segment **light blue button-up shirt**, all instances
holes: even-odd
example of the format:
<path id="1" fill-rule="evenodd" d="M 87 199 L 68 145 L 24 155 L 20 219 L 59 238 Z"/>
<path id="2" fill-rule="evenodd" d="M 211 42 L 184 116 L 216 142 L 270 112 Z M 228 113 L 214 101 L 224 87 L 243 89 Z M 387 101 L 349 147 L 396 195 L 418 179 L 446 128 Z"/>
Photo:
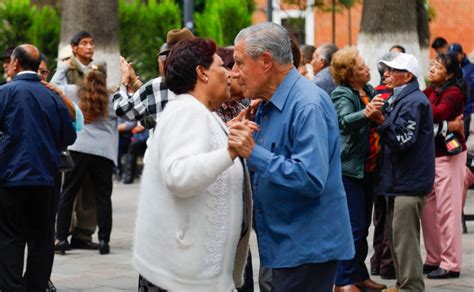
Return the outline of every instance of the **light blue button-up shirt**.
<path id="1" fill-rule="evenodd" d="M 254 134 L 256 144 L 248 161 L 249 167 L 253 173 L 252 180 L 254 195 L 254 212 L 259 249 L 260 259 L 263 266 L 275 268 L 294 267 L 308 263 L 320 263 L 335 260 L 351 259 L 354 255 L 354 250 L 346 197 L 342 182 L 338 120 L 332 101 L 325 92 L 303 77 L 293 68 L 281 83 L 269 102 L 260 105 L 255 120 L 260 126 L 260 130 Z"/>

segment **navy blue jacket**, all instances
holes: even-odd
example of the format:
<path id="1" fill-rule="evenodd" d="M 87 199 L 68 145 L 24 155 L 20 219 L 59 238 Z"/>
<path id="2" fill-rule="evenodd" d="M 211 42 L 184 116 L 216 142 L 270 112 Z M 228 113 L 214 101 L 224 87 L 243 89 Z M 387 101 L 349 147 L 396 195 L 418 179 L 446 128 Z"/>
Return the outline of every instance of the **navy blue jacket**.
<path id="1" fill-rule="evenodd" d="M 37 74 L 25 73 L 14 77 L 12 82 L 0 87 L 0 187 L 50 186 L 54 186 L 59 167 L 59 149 L 64 149 L 75 141 L 76 135 L 69 113 L 62 100 L 50 90 L 40 83 L 40 79 Z"/>
<path id="2" fill-rule="evenodd" d="M 465 117 L 470 116 L 474 111 L 474 64 L 469 61 L 467 57 L 465 57 L 461 64 L 464 79 L 465 79 L 468 85 L 468 95 L 466 99 L 466 104 L 464 114 Z"/>
<path id="3" fill-rule="evenodd" d="M 381 195 L 390 196 L 404 195 L 413 196 L 424 196 L 431 192 L 433 186 L 435 174 L 435 152 L 433 132 L 433 118 L 430 103 L 427 97 L 420 91 L 418 82 L 416 80 L 409 83 L 401 91 L 390 98 L 384 111 L 385 121 L 378 128 L 383 144 L 380 190 Z"/>

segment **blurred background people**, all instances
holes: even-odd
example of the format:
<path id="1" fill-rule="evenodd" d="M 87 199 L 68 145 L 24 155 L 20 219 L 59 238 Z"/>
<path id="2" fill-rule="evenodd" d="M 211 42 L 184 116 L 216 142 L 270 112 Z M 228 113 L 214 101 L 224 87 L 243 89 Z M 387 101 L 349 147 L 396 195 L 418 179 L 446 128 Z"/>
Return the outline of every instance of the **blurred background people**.
<path id="1" fill-rule="evenodd" d="M 404 47 L 400 45 L 395 45 L 390 48 L 389 52 L 398 53 L 406 53 L 406 51 Z"/>
<path id="2" fill-rule="evenodd" d="M 10 64 L 11 60 L 11 55 L 14 49 L 14 47 L 9 47 L 4 50 L 1 57 L 2 62 L 3 74 L 3 79 L 0 84 L 1 85 L 11 80 L 11 77 L 8 76 L 8 68 Z"/>
<path id="3" fill-rule="evenodd" d="M 313 82 L 322 89 L 330 96 L 332 92 L 337 86 L 331 73 L 330 68 L 333 54 L 338 51 L 338 47 L 333 44 L 324 44 L 319 47 L 314 51 L 311 63 L 315 77 L 313 78 Z"/>
<path id="4" fill-rule="evenodd" d="M 440 54 L 444 54 L 448 53 L 448 43 L 446 39 L 442 37 L 436 37 L 433 41 L 431 45 L 431 49 L 432 47 L 435 51 L 437 55 Z"/>
<path id="5" fill-rule="evenodd" d="M 314 74 L 313 69 L 311 65 L 312 57 L 313 59 L 313 54 L 316 49 L 313 45 L 303 45 L 299 47 L 300 51 L 300 63 L 298 69 L 299 72 L 304 76 L 311 80 L 312 79 L 314 78 Z"/>
<path id="6" fill-rule="evenodd" d="M 452 54 L 456 57 L 461 67 L 462 71 L 463 77 L 466 81 L 468 86 L 468 91 L 466 94 L 465 112 L 464 113 L 466 117 L 474 111 L 474 64 L 470 62 L 468 58 L 461 45 L 457 43 L 449 44 L 448 50 L 448 54 Z"/>

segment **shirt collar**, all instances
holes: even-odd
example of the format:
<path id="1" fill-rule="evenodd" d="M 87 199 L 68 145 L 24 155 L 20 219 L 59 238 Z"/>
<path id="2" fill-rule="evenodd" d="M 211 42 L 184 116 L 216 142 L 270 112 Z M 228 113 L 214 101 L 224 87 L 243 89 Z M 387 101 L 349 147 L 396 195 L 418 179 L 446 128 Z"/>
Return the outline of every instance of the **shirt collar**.
<path id="1" fill-rule="evenodd" d="M 26 74 L 36 74 L 37 76 L 37 72 L 36 72 L 29 70 L 25 70 L 27 71 L 22 71 L 16 74 L 16 76 Z"/>
<path id="2" fill-rule="evenodd" d="M 290 91 L 295 83 L 301 76 L 294 66 L 280 84 L 275 92 L 272 96 L 270 102 L 277 108 L 281 111 L 286 101 Z"/>
<path id="3" fill-rule="evenodd" d="M 393 91 L 393 95 L 395 96 L 400 94 L 403 90 L 404 89 L 405 89 L 408 84 L 409 83 L 405 84 L 404 84 L 394 88 Z"/>

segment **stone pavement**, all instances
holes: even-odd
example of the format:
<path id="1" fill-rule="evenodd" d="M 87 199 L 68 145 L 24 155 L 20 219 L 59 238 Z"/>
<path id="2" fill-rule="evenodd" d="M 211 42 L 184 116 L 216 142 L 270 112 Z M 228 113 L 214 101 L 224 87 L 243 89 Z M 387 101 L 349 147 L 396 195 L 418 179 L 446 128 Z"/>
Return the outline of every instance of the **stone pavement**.
<path id="1" fill-rule="evenodd" d="M 92 292 L 137 291 L 137 282 L 138 276 L 131 266 L 131 251 L 136 209 L 139 190 L 139 184 L 126 185 L 117 182 L 114 186 L 113 198 L 113 215 L 114 223 L 111 241 L 111 254 L 100 256 L 97 251 L 76 250 L 68 251 L 66 256 L 56 255 L 52 279 L 59 292 L 85 291 Z M 460 279 L 436 280 L 426 280 L 426 291 L 440 292 L 455 291 L 474 291 L 474 222 L 468 222 L 469 233 L 463 235 L 463 267 Z M 253 260 L 255 287 L 255 291 L 259 291 L 257 278 L 259 262 L 255 234 L 251 241 Z M 467 212 L 474 213 L 474 193 L 470 193 L 468 200 Z M 372 277 L 377 281 L 383 282 L 392 288 L 395 284 L 394 280 L 384 281 L 377 277 Z M 369 250 L 369 257 L 373 251 Z"/>

